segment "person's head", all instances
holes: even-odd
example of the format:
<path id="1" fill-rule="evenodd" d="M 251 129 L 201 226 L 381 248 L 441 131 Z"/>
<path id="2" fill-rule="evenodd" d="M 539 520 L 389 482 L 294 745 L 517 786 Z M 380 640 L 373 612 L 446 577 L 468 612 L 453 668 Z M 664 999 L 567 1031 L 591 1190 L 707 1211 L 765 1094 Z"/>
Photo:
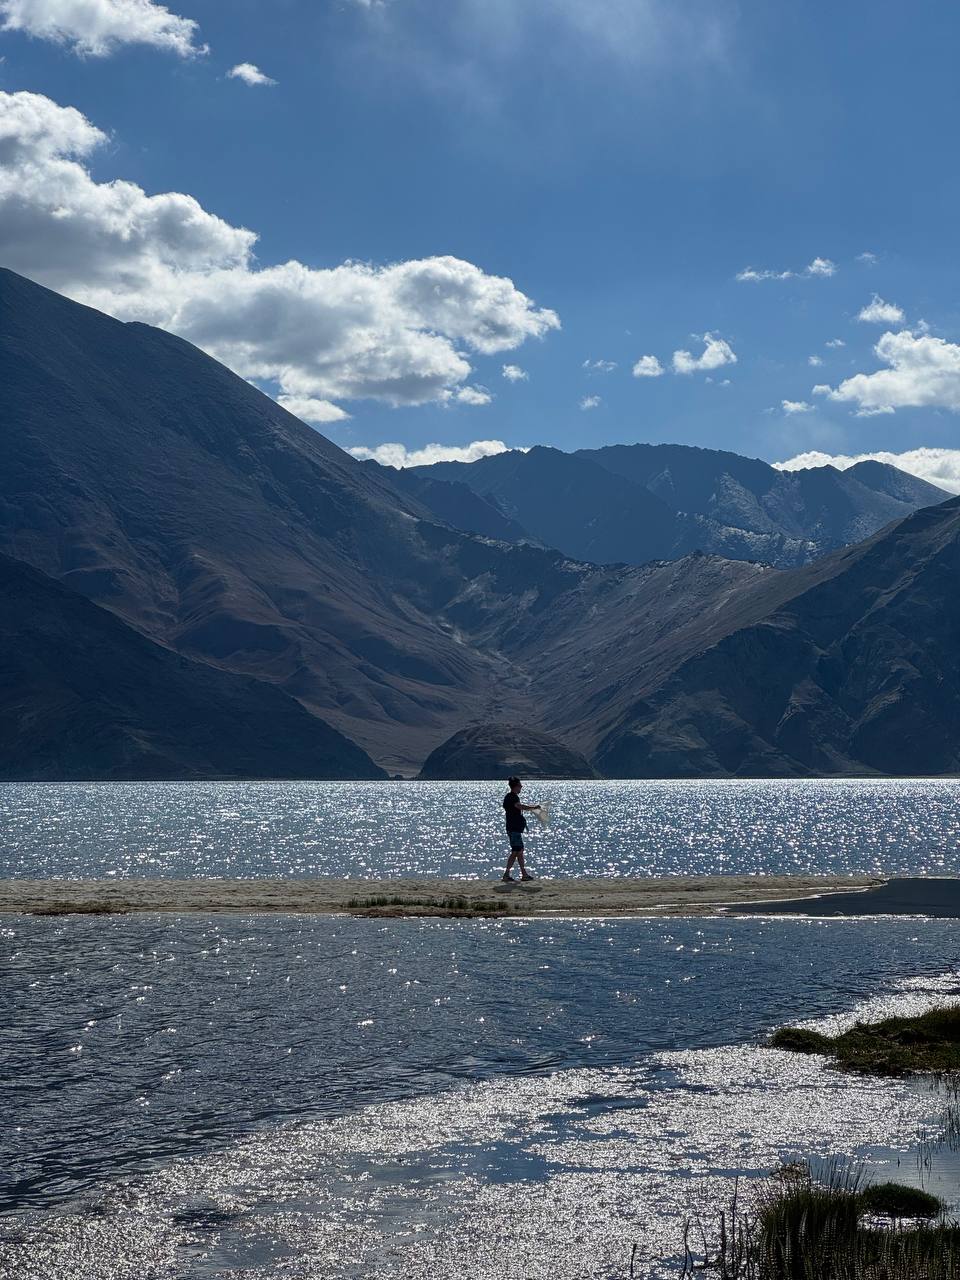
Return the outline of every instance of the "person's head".
<path id="1" fill-rule="evenodd" d="M 517 793 L 519 793 L 522 787 L 522 783 L 519 777 L 513 776 L 508 779 L 508 784 L 511 790 Z"/>

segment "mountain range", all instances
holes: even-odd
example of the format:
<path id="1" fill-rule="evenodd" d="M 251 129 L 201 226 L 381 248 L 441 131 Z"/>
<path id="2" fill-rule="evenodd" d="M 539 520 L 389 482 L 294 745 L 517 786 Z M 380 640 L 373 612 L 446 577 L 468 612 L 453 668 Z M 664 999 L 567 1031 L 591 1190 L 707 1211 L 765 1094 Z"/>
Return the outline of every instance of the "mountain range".
<path id="1" fill-rule="evenodd" d="M 724 451 L 668 444 L 633 444 L 566 453 L 545 447 L 505 452 L 470 463 L 445 462 L 405 470 L 398 479 L 401 487 L 432 482 L 417 495 L 433 512 L 463 528 L 487 533 L 492 517 L 509 521 L 515 529 L 492 536 L 527 537 L 578 558 L 601 563 L 642 563 L 701 551 L 741 560 L 758 560 L 784 568 L 804 566 L 830 551 L 861 540 L 918 509 L 944 501 L 949 495 L 927 482 L 879 462 L 865 461 L 843 470 L 828 466 L 790 472 Z M 445 485 L 467 486 L 491 512 L 486 521 L 478 509 L 444 493 Z"/>
<path id="2" fill-rule="evenodd" d="M 597 563 L 556 548 L 524 499 L 512 510 L 503 490 L 480 493 L 470 467 L 398 473 L 357 461 L 184 340 L 142 324 L 117 322 L 9 272 L 0 272 L 0 548 L 5 619 L 0 634 L 0 775 L 8 777 L 256 776 L 369 777 L 416 773 L 432 754 L 431 771 L 468 770 L 471 746 L 564 769 L 618 776 L 907 772 L 957 770 L 956 576 L 960 501 L 924 506 L 941 494 L 890 468 L 792 475 L 711 451 L 596 452 L 608 460 L 541 449 L 491 459 L 523 498 L 540 475 L 543 519 L 598 513 L 591 493 L 619 493 L 593 535 L 618 563 Z M 617 537 L 660 537 L 702 520 L 744 534 L 767 518 L 777 527 L 757 535 L 815 543 L 860 532 L 890 512 L 906 518 L 860 542 L 794 569 L 662 543 L 657 558 L 614 555 Z M 736 499 L 706 493 L 718 466 L 740 486 Z M 676 507 L 654 492 L 670 469 Z"/>

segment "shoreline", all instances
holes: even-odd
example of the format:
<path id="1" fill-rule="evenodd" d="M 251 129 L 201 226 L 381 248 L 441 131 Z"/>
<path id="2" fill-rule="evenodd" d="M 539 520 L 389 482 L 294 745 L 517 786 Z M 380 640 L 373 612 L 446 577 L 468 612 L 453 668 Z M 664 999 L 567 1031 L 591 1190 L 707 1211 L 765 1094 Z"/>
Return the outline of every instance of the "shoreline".
<path id="1" fill-rule="evenodd" d="M 701 876 L 544 879 L 527 883 L 445 878 L 311 879 L 0 879 L 0 915 L 62 916 L 161 913 L 350 915 L 395 918 L 650 917 L 796 916 L 823 918 L 897 916 L 960 919 L 960 878 L 948 877 L 808 876 Z"/>
<path id="2" fill-rule="evenodd" d="M 818 907 L 833 897 L 856 898 L 862 903 L 888 883 L 885 877 L 799 876 L 694 876 L 651 878 L 580 878 L 505 884 L 499 878 L 479 881 L 448 878 L 334 879 L 194 879 L 0 880 L 0 913 L 50 916 L 145 913 L 334 914 L 398 917 L 488 916 L 492 918 L 620 916 L 629 917 L 718 916 L 744 909 L 773 915 L 785 908 L 820 914 Z M 957 913 L 960 917 L 960 884 L 957 880 Z"/>

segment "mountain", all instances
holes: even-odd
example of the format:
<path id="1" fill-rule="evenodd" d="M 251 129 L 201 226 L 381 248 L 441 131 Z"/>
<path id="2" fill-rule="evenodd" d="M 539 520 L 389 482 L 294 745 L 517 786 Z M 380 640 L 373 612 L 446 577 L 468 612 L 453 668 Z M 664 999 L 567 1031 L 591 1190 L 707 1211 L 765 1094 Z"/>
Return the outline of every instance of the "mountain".
<path id="1" fill-rule="evenodd" d="M 520 524 L 506 516 L 495 503 L 477 494 L 465 484 L 457 481 L 445 481 L 417 473 L 411 468 L 390 468 L 389 483 L 396 489 L 414 500 L 439 520 L 467 532 L 503 541 L 535 541 Z M 381 464 L 368 460 L 365 466 L 381 473 Z"/>
<path id="2" fill-rule="evenodd" d="M 609 776 L 952 770 L 959 722 L 955 700 L 956 501 L 922 510 L 861 544 L 792 570 L 696 552 L 676 557 L 676 512 L 649 488 L 590 459 L 546 450 L 488 460 L 525 487 L 543 473 L 543 519 L 587 511 L 583 497 L 630 493 L 583 535 L 611 552 L 618 529 L 667 547 L 671 555 L 639 565 L 598 566 L 538 545 L 460 531 L 430 509 L 438 497 L 352 458 L 222 366 L 178 338 L 141 324 L 122 324 L 7 272 L 0 272 L 0 552 L 19 562 L 0 583 L 8 683 L 0 686 L 0 760 L 9 773 L 21 749 L 34 760 L 31 776 L 304 776 L 338 769 L 367 778 L 378 767 L 410 774 L 464 726 L 487 725 L 492 736 L 547 734 Z M 913 491 L 910 479 L 867 466 L 852 489 L 901 503 Z M 513 519 L 502 493 L 494 492 L 495 509 L 474 505 L 470 521 Z M 463 474 L 464 468 L 431 476 L 427 490 Z M 815 480 L 835 496 L 837 472 Z M 59 716 L 64 726 L 63 756 L 53 739 Z M 27 564 L 47 578 L 17 579 Z"/>
<path id="3" fill-rule="evenodd" d="M 378 473 L 356 461 L 214 360 L 168 333 L 137 323 L 121 323 L 6 271 L 0 273 L 0 550 L 35 567 L 110 610 L 142 634 L 196 661 L 273 683 L 371 753 L 390 770 L 415 770 L 432 748 L 468 720 L 498 709 L 505 694 L 497 658 L 462 640 L 443 616 L 444 605 L 465 591 L 469 577 L 502 552 L 443 527 Z"/>
<path id="4" fill-rule="evenodd" d="M 363 751 L 273 686 L 189 661 L 146 639 L 108 611 L 28 566 L 0 554 L 0 772 L 3 780 L 121 779 L 218 777 L 377 778 L 384 776 Z"/>
<path id="5" fill-rule="evenodd" d="M 764 462 L 721 451 L 682 446 L 636 444 L 565 453 L 541 447 L 497 455 L 471 463 L 443 463 L 413 469 L 421 478 L 465 484 L 524 528 L 530 535 L 577 557 L 604 563 L 640 563 L 657 558 L 675 558 L 697 550 L 730 558 L 763 561 L 779 567 L 799 567 L 832 550 L 862 540 L 893 521 L 950 496 L 936 487 L 885 464 L 864 461 L 843 472 L 831 466 L 784 473 Z"/>
<path id="6" fill-rule="evenodd" d="M 144 637 L 195 662 L 272 684 L 358 745 L 389 771 L 415 772 L 433 749 L 468 722 L 521 723 L 550 732 L 546 708 L 557 700 L 565 714 L 576 704 L 590 645 L 639 656 L 629 574 L 571 561 L 560 552 L 465 534 L 440 521 L 387 473 L 356 461 L 214 360 L 166 332 L 136 323 L 121 323 L 6 271 L 0 274 L 0 551 L 32 566 L 110 611 Z M 726 567 L 692 574 L 690 590 L 702 597 L 696 580 L 738 576 Z M 546 672 L 571 685 L 536 691 Z M 650 573 L 636 570 L 637 587 L 642 596 Z"/>
<path id="7" fill-rule="evenodd" d="M 819 774 L 940 774 L 960 771 L 960 498 L 921 511 L 862 544 L 837 553 L 804 570 L 780 575 L 778 593 L 786 586 L 791 594 L 762 618 L 737 628 L 675 666 L 658 685 L 631 705 L 596 748 L 598 767 L 614 776 L 699 776 L 710 775 L 779 776 Z"/>
<path id="8" fill-rule="evenodd" d="M 433 751 L 423 765 L 419 777 L 424 780 L 505 780 L 515 774 L 525 778 L 574 779 L 590 779 L 599 776 L 587 760 L 554 736 L 524 725 L 478 724 L 465 727 Z"/>

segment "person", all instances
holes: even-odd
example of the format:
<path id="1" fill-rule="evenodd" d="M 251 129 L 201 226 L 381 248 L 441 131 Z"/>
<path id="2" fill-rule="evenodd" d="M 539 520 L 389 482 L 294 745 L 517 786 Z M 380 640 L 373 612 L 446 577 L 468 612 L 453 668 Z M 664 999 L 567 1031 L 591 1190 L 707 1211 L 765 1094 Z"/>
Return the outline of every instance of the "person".
<path id="1" fill-rule="evenodd" d="M 502 801 L 505 812 L 506 826 L 511 851 L 508 858 L 502 881 L 515 882 L 514 877 L 510 874 L 512 865 L 516 861 L 520 869 L 522 881 L 530 881 L 535 878 L 528 874 L 525 867 L 523 834 L 527 827 L 524 811 L 537 811 L 541 806 L 522 804 L 520 798 L 522 783 L 519 777 L 513 776 L 508 780 L 509 790 Z"/>

